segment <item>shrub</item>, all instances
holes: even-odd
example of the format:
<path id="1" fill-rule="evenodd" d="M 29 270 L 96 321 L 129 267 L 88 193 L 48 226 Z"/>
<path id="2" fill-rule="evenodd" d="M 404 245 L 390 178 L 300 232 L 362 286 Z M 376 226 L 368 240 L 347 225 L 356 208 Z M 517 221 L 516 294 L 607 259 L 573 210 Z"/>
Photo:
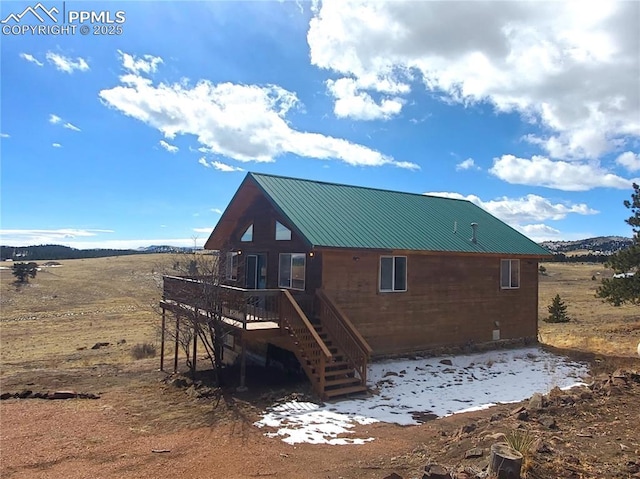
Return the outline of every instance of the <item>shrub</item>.
<path id="1" fill-rule="evenodd" d="M 567 307 L 562 300 L 559 294 L 556 294 L 550 306 L 548 306 L 549 316 L 543 320 L 547 322 L 554 323 L 558 323 L 569 322 L 570 318 L 567 314 Z"/>
<path id="2" fill-rule="evenodd" d="M 27 263 L 13 263 L 13 269 L 12 273 L 16 278 L 16 284 L 24 284 L 29 282 L 29 278 L 35 278 L 37 273 L 38 264 L 34 262 Z"/>
<path id="3" fill-rule="evenodd" d="M 547 271 L 546 267 L 542 265 L 540 265 L 539 268 L 539 273 L 542 275 L 546 275 L 546 271 Z"/>
<path id="4" fill-rule="evenodd" d="M 156 353 L 156 348 L 154 344 L 148 343 L 141 343 L 143 344 L 138 343 L 132 347 L 131 352 L 132 357 L 137 360 L 145 358 L 155 357 Z"/>
<path id="5" fill-rule="evenodd" d="M 522 454 L 523 460 L 521 473 L 523 478 L 525 477 L 529 477 L 528 472 L 533 470 L 534 466 L 533 459 L 533 454 L 536 441 L 536 437 L 528 431 L 524 430 L 514 430 L 505 436 L 505 442 L 513 449 Z"/>
<path id="6" fill-rule="evenodd" d="M 519 452 L 526 457 L 530 453 L 534 443 L 536 439 L 529 431 L 523 430 L 514 430 L 505 436 L 505 442 L 513 449 Z"/>

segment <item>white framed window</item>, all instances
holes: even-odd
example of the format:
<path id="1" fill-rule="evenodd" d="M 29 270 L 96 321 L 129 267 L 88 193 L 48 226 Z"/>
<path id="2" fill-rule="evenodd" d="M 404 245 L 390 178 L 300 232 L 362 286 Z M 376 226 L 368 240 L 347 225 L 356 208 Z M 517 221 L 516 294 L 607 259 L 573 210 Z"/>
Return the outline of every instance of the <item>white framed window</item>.
<path id="1" fill-rule="evenodd" d="M 243 234 L 240 240 L 242 242 L 249 242 L 253 241 L 253 224 L 250 224 Z"/>
<path id="2" fill-rule="evenodd" d="M 379 292 L 402 292 L 407 291 L 407 256 L 380 256 L 379 279 Z"/>
<path id="3" fill-rule="evenodd" d="M 284 240 L 291 240 L 291 230 L 278 221 L 276 221 L 275 230 L 275 238 L 277 241 Z"/>
<path id="4" fill-rule="evenodd" d="M 501 259 L 501 276 L 500 283 L 501 289 L 516 289 L 520 287 L 520 260 L 516 259 Z"/>
<path id="5" fill-rule="evenodd" d="M 305 290 L 305 283 L 306 253 L 283 253 L 279 255 L 279 287 L 300 290 Z"/>
<path id="6" fill-rule="evenodd" d="M 237 280 L 238 268 L 238 260 L 239 260 L 237 252 L 228 252 L 227 255 L 226 268 L 225 272 L 225 276 L 227 280 Z"/>

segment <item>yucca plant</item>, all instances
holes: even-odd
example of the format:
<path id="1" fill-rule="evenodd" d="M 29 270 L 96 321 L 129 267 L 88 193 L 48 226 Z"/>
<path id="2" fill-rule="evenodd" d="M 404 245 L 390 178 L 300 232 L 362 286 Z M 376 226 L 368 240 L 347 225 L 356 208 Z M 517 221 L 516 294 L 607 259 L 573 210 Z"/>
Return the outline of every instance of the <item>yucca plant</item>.
<path id="1" fill-rule="evenodd" d="M 536 437 L 528 431 L 524 430 L 514 430 L 505 436 L 505 442 L 513 449 L 522 454 L 523 458 L 521 473 L 523 478 L 529 477 L 529 472 L 533 470 L 533 458 L 532 460 L 534 444 L 536 441 Z"/>

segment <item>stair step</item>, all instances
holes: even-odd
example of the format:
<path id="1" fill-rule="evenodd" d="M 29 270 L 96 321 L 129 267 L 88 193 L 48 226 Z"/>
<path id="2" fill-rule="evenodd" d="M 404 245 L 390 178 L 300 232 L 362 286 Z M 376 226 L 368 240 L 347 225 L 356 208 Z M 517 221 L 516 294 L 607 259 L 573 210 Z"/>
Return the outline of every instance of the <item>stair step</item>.
<path id="1" fill-rule="evenodd" d="M 353 376 L 355 373 L 354 369 L 346 362 L 342 361 L 331 363 L 325 364 L 324 370 L 325 376 L 336 376 L 338 375 Z M 305 365 L 312 370 L 315 375 L 317 373 L 316 368 L 312 366 L 311 361 L 304 357 Z"/>
<path id="2" fill-rule="evenodd" d="M 325 387 L 341 386 L 343 385 L 352 384 L 356 384 L 360 383 L 360 379 L 355 377 L 352 377 L 348 378 L 344 378 L 336 379 L 325 381 Z"/>
<path id="3" fill-rule="evenodd" d="M 360 385 L 356 385 L 358 386 L 354 386 L 337 389 L 333 389 L 324 392 L 326 398 L 331 398 L 353 394 L 366 392 L 367 390 L 366 386 Z"/>
<path id="4" fill-rule="evenodd" d="M 326 380 L 334 380 L 340 378 L 345 378 L 354 379 L 355 375 L 354 371 L 350 369 L 341 369 L 343 370 L 326 371 L 324 376 Z"/>
<path id="5" fill-rule="evenodd" d="M 327 375 L 332 374 L 330 375 L 343 374 L 353 374 L 355 371 L 349 364 L 344 362 L 339 363 L 335 363 L 335 365 L 329 366 L 325 366 L 325 374 Z"/>
<path id="6" fill-rule="evenodd" d="M 325 371 L 340 371 L 345 370 L 352 371 L 352 370 L 348 363 L 344 361 L 337 361 L 339 362 L 334 362 L 325 364 Z"/>

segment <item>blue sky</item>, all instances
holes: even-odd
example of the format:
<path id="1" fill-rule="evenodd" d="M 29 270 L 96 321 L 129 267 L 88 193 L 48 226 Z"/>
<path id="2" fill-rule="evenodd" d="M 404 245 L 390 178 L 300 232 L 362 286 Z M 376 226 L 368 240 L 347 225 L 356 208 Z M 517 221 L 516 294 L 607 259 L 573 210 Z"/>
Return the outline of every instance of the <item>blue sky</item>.
<path id="1" fill-rule="evenodd" d="M 639 2 L 558 3 L 496 2 L 143 2 L 1 2 L 2 25 L 0 115 L 2 244 L 19 245 L 55 243 L 78 247 L 139 247 L 153 244 L 202 245 L 247 172 L 252 171 L 412 192 L 468 198 L 535 240 L 568 240 L 600 235 L 631 235 L 623 200 L 630 198 L 632 181 L 640 181 L 640 35 L 637 30 Z M 95 13 L 82 23 L 68 16 Z M 38 35 L 23 26 L 48 27 Z M 53 26 L 70 27 L 57 36 Z"/>

